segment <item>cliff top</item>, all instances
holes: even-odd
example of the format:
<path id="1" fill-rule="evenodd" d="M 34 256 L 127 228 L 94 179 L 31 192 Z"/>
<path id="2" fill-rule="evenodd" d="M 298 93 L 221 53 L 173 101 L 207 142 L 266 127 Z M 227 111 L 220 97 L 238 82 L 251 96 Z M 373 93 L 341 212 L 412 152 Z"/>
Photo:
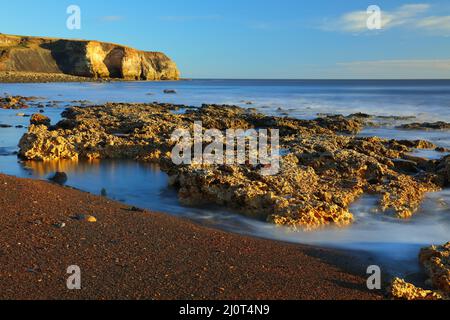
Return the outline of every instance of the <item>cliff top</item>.
<path id="1" fill-rule="evenodd" d="M 116 43 L 103 41 L 86 39 L 68 38 L 47 37 L 39 36 L 28 36 L 20 35 L 4 34 L 0 32 L 0 48 L 25 47 L 29 48 L 34 46 L 38 46 L 42 44 L 55 42 L 58 41 L 62 41 L 84 43 L 88 43 L 92 42 L 114 46 L 126 48 L 131 49 L 135 49 L 133 47 Z M 165 53 L 158 51 L 149 51 L 141 50 L 144 52 L 161 54 Z"/>

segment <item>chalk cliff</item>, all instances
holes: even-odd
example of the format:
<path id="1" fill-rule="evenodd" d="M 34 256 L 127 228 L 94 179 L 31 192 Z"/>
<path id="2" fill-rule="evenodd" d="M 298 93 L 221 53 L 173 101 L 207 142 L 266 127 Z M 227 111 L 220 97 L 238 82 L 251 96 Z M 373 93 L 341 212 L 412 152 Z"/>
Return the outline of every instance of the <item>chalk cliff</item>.
<path id="1" fill-rule="evenodd" d="M 120 45 L 95 41 L 73 40 L 20 36 L 16 36 L 0 34 L 0 72 L 24 72 L 62 74 L 92 78 L 115 78 L 129 80 L 179 80 L 180 74 L 175 63 L 163 53 L 157 52 L 147 52 Z"/>

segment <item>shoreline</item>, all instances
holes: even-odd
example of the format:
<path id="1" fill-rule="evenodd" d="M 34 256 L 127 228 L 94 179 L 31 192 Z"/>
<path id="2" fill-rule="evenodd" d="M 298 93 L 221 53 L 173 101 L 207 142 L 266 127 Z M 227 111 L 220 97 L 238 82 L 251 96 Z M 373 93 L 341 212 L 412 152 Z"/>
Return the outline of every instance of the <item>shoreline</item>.
<path id="1" fill-rule="evenodd" d="M 51 119 L 44 116 L 34 115 L 30 120 L 31 125 L 19 144 L 21 150 L 18 155 L 30 160 L 46 160 L 64 158 L 82 159 L 86 158 L 101 159 L 105 158 L 120 159 L 132 159 L 150 162 L 158 160 L 160 164 L 165 165 L 166 174 L 174 176 L 181 175 L 177 178 L 180 183 L 185 177 L 189 178 L 196 173 L 188 168 L 173 168 L 162 157 L 169 148 L 163 144 L 151 146 L 163 153 L 149 152 L 148 146 L 140 148 L 139 141 L 133 140 L 136 134 L 141 140 L 144 135 L 152 142 L 152 132 L 145 131 L 146 126 L 139 121 L 146 120 L 152 128 L 164 128 L 170 131 L 170 126 L 165 127 L 165 122 L 160 122 L 161 118 L 167 120 L 173 125 L 183 126 L 185 121 L 197 116 L 212 126 L 226 127 L 238 124 L 243 126 L 276 125 L 284 130 L 282 135 L 291 151 L 290 155 L 286 155 L 284 159 L 287 163 L 293 162 L 295 168 L 300 168 L 299 175 L 309 172 L 299 165 L 292 156 L 292 151 L 298 150 L 300 155 L 297 160 L 306 165 L 315 166 L 317 170 L 315 174 L 325 173 L 327 179 L 325 168 L 333 167 L 333 163 L 338 163 L 349 169 L 350 176 L 365 180 L 370 181 L 367 191 L 375 190 L 386 192 L 387 188 L 395 187 L 395 185 L 383 185 L 385 180 L 365 174 L 365 167 L 359 167 L 358 163 L 349 162 L 349 159 L 340 157 L 335 161 L 319 163 L 319 168 L 314 161 L 315 156 L 318 160 L 330 159 L 328 154 L 306 152 L 312 157 L 304 157 L 305 153 L 304 147 L 308 147 L 308 140 L 297 140 L 293 144 L 289 138 L 299 132 L 306 134 L 311 140 L 316 141 L 319 136 L 326 138 L 319 141 L 328 143 L 327 147 L 337 145 L 330 152 L 338 154 L 343 151 L 338 142 L 344 142 L 345 152 L 360 157 L 362 162 L 370 160 L 377 161 L 380 174 L 389 177 L 395 181 L 400 182 L 406 179 L 415 185 L 403 184 L 398 185 L 401 189 L 417 198 L 417 204 L 422 200 L 421 193 L 434 190 L 433 184 L 426 183 L 438 183 L 444 189 L 448 184 L 447 170 L 449 157 L 446 149 L 425 140 L 384 140 L 376 137 L 370 138 L 357 137 L 356 133 L 360 132 L 363 127 L 373 125 L 369 120 L 376 120 L 376 116 L 362 113 L 354 113 L 348 116 L 338 115 L 334 116 L 325 114 L 314 120 L 299 120 L 292 118 L 282 118 L 255 113 L 248 111 L 236 106 L 216 105 L 204 105 L 200 108 L 184 113 L 177 113 L 173 112 L 182 109 L 182 105 L 160 104 L 144 104 L 108 103 L 101 105 L 82 107 L 71 107 L 64 112 L 62 120 L 55 125 L 51 126 Z M 264 289 L 282 284 L 287 280 L 287 290 L 283 287 L 277 298 L 282 299 L 322 299 L 316 296 L 312 297 L 308 295 L 298 295 L 303 288 L 294 290 L 290 289 L 290 282 L 302 283 L 306 279 L 322 284 L 329 281 L 329 277 L 321 275 L 318 279 L 313 269 L 308 269 L 312 263 L 317 262 L 310 259 L 314 258 L 326 263 L 325 275 L 332 271 L 328 268 L 337 268 L 344 273 L 333 279 L 344 279 L 349 275 L 359 277 L 359 290 L 364 291 L 365 281 L 367 277 L 365 268 L 374 262 L 369 255 L 362 251 L 323 249 L 307 246 L 301 245 L 292 245 L 303 254 L 302 258 L 308 266 L 307 268 L 301 267 L 302 271 L 307 270 L 307 275 L 298 277 L 292 276 L 285 278 L 277 279 L 277 285 L 272 283 L 262 286 L 263 291 L 260 291 L 260 287 L 246 289 L 254 292 L 256 299 L 273 299 Z M 299 253 L 293 253 L 286 255 L 277 254 L 280 248 L 272 249 L 272 246 L 284 246 L 289 244 L 269 240 L 250 238 L 237 234 L 227 234 L 231 241 L 240 243 L 245 239 L 262 242 L 253 244 L 256 248 L 253 258 L 257 263 L 265 268 L 266 259 L 265 254 L 277 257 L 279 261 L 290 261 L 290 256 L 295 256 Z M 103 120 L 99 127 L 95 126 L 96 130 L 89 132 L 105 131 L 113 143 L 101 143 L 105 136 L 90 135 L 87 140 L 88 144 L 99 139 L 98 146 L 104 146 L 97 149 L 86 148 L 82 138 L 76 143 L 78 147 L 73 147 L 74 140 L 70 140 L 76 135 L 83 137 L 83 130 L 98 122 L 96 112 L 103 112 Z M 66 216 L 61 222 L 56 221 L 49 225 L 57 229 L 65 229 L 74 220 L 70 218 L 80 214 L 95 215 L 94 221 L 98 217 L 97 213 L 106 210 L 114 210 L 114 202 L 107 201 L 107 206 L 102 206 L 99 210 L 95 209 L 77 213 L 66 210 L 65 213 L 71 212 L 71 216 Z M 252 170 L 250 166 L 244 167 L 220 167 L 210 170 L 218 170 L 215 174 L 223 179 L 228 176 L 234 184 L 239 183 L 238 178 L 247 176 L 233 174 L 242 170 Z M 397 198 L 392 204 L 394 208 L 400 209 L 404 219 L 416 212 L 415 206 L 403 207 L 403 204 L 408 205 L 404 196 L 398 193 L 393 193 Z M 53 154 L 50 148 L 41 148 L 38 142 L 38 148 L 33 147 L 40 139 L 45 142 L 53 141 L 56 136 L 67 137 L 64 143 L 58 146 L 60 152 Z M 441 159 L 436 160 L 415 157 L 407 154 L 413 152 L 414 148 L 433 151 L 441 155 Z M 187 190 L 182 190 L 183 186 L 174 184 L 175 187 L 181 187 L 178 194 L 186 200 L 190 200 L 187 196 L 197 193 L 204 195 L 204 191 L 209 192 L 208 185 L 204 185 L 205 189 L 193 190 L 194 192 Z M 248 263 L 240 266 L 244 269 L 246 276 L 250 273 L 257 275 L 268 271 L 257 269 Z M 28 101 L 23 97 L 4 98 L 6 106 L 13 108 L 23 100 Z M 415 123 L 411 130 L 432 127 L 438 124 L 444 127 L 445 123 Z M 172 239 L 166 239 L 164 234 L 163 240 L 158 236 L 158 240 L 169 244 L 164 247 L 180 246 L 178 238 Z M 405 287 L 410 285 L 402 280 L 396 282 L 398 295 L 403 297 Z M 174 218 L 178 220 L 167 228 L 170 234 L 177 234 L 184 233 L 187 231 L 173 232 L 181 221 L 191 222 Z M 336 293 L 339 299 L 353 299 L 346 296 L 342 297 L 337 293 L 340 289 L 332 288 L 331 296 L 326 294 L 326 299 L 336 299 Z M 218 263 L 217 259 L 211 257 L 211 252 L 206 252 L 198 261 L 212 261 L 212 265 Z M 86 199 L 81 199 L 78 204 L 74 204 L 72 197 L 79 197 L 75 194 L 67 199 L 69 205 L 75 207 L 84 206 Z M 236 299 L 233 297 L 209 296 L 196 296 L 192 299 Z M 49 217 L 55 217 L 55 212 L 50 209 L 52 201 L 50 200 L 43 209 Z M 133 221 L 126 224 L 127 230 L 135 230 L 140 228 L 139 222 Z M 242 263 L 242 248 L 237 246 L 238 250 L 231 258 Z M 133 261 L 144 259 L 147 263 L 146 256 L 139 252 L 134 256 L 126 256 Z M 414 275 L 415 280 L 408 276 L 412 280 L 426 284 L 426 280 L 423 273 Z M 147 244 L 148 239 L 143 240 L 133 235 L 130 239 L 134 245 L 142 243 Z M 186 274 L 193 270 L 185 270 L 183 266 L 179 266 L 180 262 L 177 262 L 175 272 Z M 298 269 L 298 264 L 290 262 L 282 268 L 290 270 Z M 187 251 L 192 254 L 199 245 L 188 243 Z M 37 267 L 28 268 L 26 272 L 40 273 L 42 269 L 38 264 Z M 117 228 L 122 221 L 115 220 L 107 226 L 113 229 Z M 137 214 L 137 210 L 130 210 L 130 207 L 121 207 L 119 215 L 126 211 Z M 180 277 L 176 282 L 183 282 L 187 279 L 194 279 L 200 274 L 195 272 L 194 277 Z M 259 179 L 258 175 L 253 174 L 250 181 L 241 185 L 251 186 L 254 179 Z M 55 197 L 60 201 L 60 195 L 66 188 L 55 190 Z M 139 274 L 147 274 L 147 266 L 139 266 Z M 43 188 L 42 198 L 47 198 L 48 185 L 38 188 Z M 95 270 L 100 265 L 106 264 L 96 259 L 93 263 Z M 121 248 L 120 253 L 132 251 L 129 245 Z M 222 275 L 224 271 L 222 265 L 216 267 L 215 271 Z M 172 256 L 160 255 L 158 260 L 172 259 Z M 214 282 L 215 277 L 207 275 L 202 275 L 207 278 L 209 282 Z M 136 110 L 140 116 L 146 114 L 149 118 L 135 118 Z M 120 121 L 113 121 L 116 113 L 123 117 Z M 234 274 L 223 283 L 227 284 L 236 278 Z M 51 257 L 59 256 L 64 249 L 49 255 Z M 226 290 L 226 284 L 218 289 L 222 295 Z M 119 127 L 109 126 L 113 123 L 122 123 L 126 124 Z M 34 210 L 33 205 L 40 203 L 35 200 L 32 206 L 23 211 Z M 373 148 L 378 154 L 379 158 L 374 158 L 374 153 L 369 153 Z M 320 200 L 327 201 L 326 194 L 322 192 Z M 348 132 L 355 136 L 347 137 L 339 134 Z M 102 252 L 97 249 L 90 254 L 96 256 Z M 159 131 L 158 137 L 165 136 L 166 131 Z M 371 189 L 375 184 L 380 184 L 381 189 Z M 191 254 L 183 260 L 191 263 Z M 278 224 L 283 224 L 285 220 L 273 220 Z M 393 275 L 387 273 L 383 275 L 383 280 L 389 280 L 385 277 Z M 205 292 L 209 288 L 205 285 L 200 292 Z M 138 148 L 129 148 L 130 142 L 132 146 L 137 143 Z M 307 184 L 300 182 L 300 188 L 304 188 Z M 271 281 L 271 275 L 265 275 L 268 279 L 263 281 Z M 342 196 L 347 190 L 343 184 Z M 111 299 L 108 290 L 106 298 L 99 299 Z M 421 170 L 422 176 L 413 175 Z M 183 296 L 176 299 L 190 299 L 189 297 Z M 284 176 L 288 177 L 291 171 L 286 171 Z M 391 160 L 405 158 L 402 162 Z M 198 227 L 213 232 L 215 231 L 200 226 Z M 173 293 L 171 293 L 167 299 L 173 299 Z M 260 283 L 261 279 L 257 278 L 253 281 Z M 208 234 L 205 239 L 210 239 L 212 234 Z M 236 296 L 240 299 L 248 299 L 247 297 Z M 428 176 L 431 180 L 420 180 Z M 312 204 L 315 209 L 314 199 L 311 197 Z M 357 256 L 362 259 L 356 264 Z M 107 238 L 112 238 L 111 234 L 106 234 Z M 120 258 L 116 258 L 115 263 L 120 262 Z M 209 244 L 208 240 L 205 245 L 207 250 Z M 221 253 L 229 252 L 226 250 L 220 250 Z M 148 158 L 139 158 L 145 154 Z M 208 266 L 204 268 L 205 272 L 209 270 Z M 151 299 L 148 295 L 144 295 L 146 299 Z M 24 238 L 27 233 L 22 230 Z M 42 225 L 42 221 L 39 220 L 38 225 Z M 415 291 L 408 287 L 407 291 Z M 134 299 L 140 299 L 140 297 L 133 296 Z M 152 208 L 154 207 L 144 205 L 144 207 Z M 188 231 L 191 226 L 185 226 Z M 269 242 L 271 249 L 267 250 Z M 192 283 L 189 288 L 195 288 Z M 319 285 L 321 291 L 324 285 Z M 134 123 L 141 123 L 136 127 Z M 362 176 L 357 173 L 363 171 Z M 299 219 L 299 223 L 306 222 Z M 146 271 L 140 273 L 141 268 Z M 231 290 L 234 295 L 239 294 Z M 320 291 L 319 296 L 325 294 Z M 134 289 L 128 292 L 137 292 Z M 197 235 L 192 238 L 197 240 Z M 236 265 L 231 265 L 233 270 Z M 403 166 L 408 163 L 411 166 Z M 415 176 L 419 180 L 413 180 Z M 18 184 L 15 180 L 12 184 Z M 314 198 L 317 194 L 311 194 Z M 73 238 L 69 242 L 74 243 Z M 389 286 L 385 282 L 386 289 Z M 349 287 L 353 290 L 357 287 Z M 353 172 L 354 167 L 358 170 Z M 191 187 L 196 184 L 190 183 Z M 154 216 L 159 214 L 150 213 Z M 327 222 L 326 216 L 323 221 Z M 166 268 L 160 271 L 165 272 Z M 108 278 L 107 281 L 114 281 Z M 158 223 L 163 223 L 163 219 Z M 176 256 L 181 255 L 176 252 Z M 92 259 L 90 255 L 87 259 Z M 167 273 L 163 276 L 167 278 Z M 98 274 L 94 274 L 95 279 Z M 383 297 L 379 291 L 379 296 Z M 371 158 L 364 157 L 369 155 Z M 23 198 L 28 197 L 24 194 Z M 148 244 L 146 248 L 152 245 Z M 131 286 L 135 285 L 133 281 Z M 226 180 L 222 181 L 227 184 Z M 9 202 L 8 198 L 5 203 Z M 159 297 L 151 297 L 157 299 Z"/>
<path id="2" fill-rule="evenodd" d="M 47 182 L 16 178 L 0 174 L 0 202 L 3 212 L 2 226 L 0 264 L 0 274 L 3 280 L 0 285 L 2 299 L 175 299 L 273 299 L 384 299 L 383 292 L 366 289 L 366 275 L 357 258 L 346 253 L 339 251 L 285 243 L 248 237 L 207 228 L 186 220 L 159 213 L 131 211 L 129 206 L 111 200 Z M 66 267 L 76 264 L 82 268 L 82 290 L 71 291 L 66 289 Z M 79 214 L 90 214 L 98 220 L 95 224 L 70 218 Z"/>
<path id="3" fill-rule="evenodd" d="M 98 83 L 121 82 L 169 82 L 190 81 L 190 79 L 168 80 L 131 80 L 111 78 L 106 79 L 83 77 L 60 73 L 46 73 L 24 72 L 0 72 L 0 83 L 6 84 L 10 84 L 37 83 L 64 83 L 89 82 Z"/>
<path id="4" fill-rule="evenodd" d="M 97 79 L 82 77 L 74 76 L 61 73 L 45 73 L 23 72 L 0 72 L 0 83 L 50 83 L 65 82 L 69 83 L 74 82 L 94 82 L 98 81 Z"/>

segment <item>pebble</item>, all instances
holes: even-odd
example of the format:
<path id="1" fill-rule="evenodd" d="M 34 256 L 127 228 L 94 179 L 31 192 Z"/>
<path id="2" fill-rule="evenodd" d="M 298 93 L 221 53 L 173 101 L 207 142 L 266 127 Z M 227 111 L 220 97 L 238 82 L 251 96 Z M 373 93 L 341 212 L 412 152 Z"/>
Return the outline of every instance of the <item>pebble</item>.
<path id="1" fill-rule="evenodd" d="M 61 229 L 66 227 L 66 224 L 64 223 L 58 223 L 54 225 L 55 227 Z"/>
<path id="2" fill-rule="evenodd" d="M 75 219 L 79 221 L 83 221 L 93 223 L 97 222 L 97 221 L 96 217 L 89 215 L 80 214 L 76 216 Z"/>

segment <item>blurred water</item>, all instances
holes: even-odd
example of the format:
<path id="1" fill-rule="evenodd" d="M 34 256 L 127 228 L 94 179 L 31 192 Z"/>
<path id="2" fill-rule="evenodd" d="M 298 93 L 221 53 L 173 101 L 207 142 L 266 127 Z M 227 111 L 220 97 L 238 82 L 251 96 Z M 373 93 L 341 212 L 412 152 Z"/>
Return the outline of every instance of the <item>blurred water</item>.
<path id="1" fill-rule="evenodd" d="M 304 118 L 315 117 L 317 113 L 337 113 L 348 114 L 356 112 L 363 112 L 383 116 L 416 116 L 421 120 L 437 120 L 450 121 L 450 80 L 407 80 L 401 81 L 379 80 L 338 81 L 320 80 L 194 80 L 175 82 L 141 82 L 30 84 L 1 84 L 0 93 L 21 94 L 44 97 L 48 100 L 63 100 L 67 102 L 78 100 L 88 100 L 94 103 L 103 103 L 107 101 L 126 102 L 149 102 L 156 101 L 199 106 L 203 103 L 230 104 L 260 108 L 269 113 L 285 113 Z M 174 89 L 178 93 L 172 95 L 164 94 L 164 89 Z M 246 105 L 250 101 L 254 105 Z"/>
<path id="2" fill-rule="evenodd" d="M 27 126 L 30 118 L 17 116 L 17 112 L 29 114 L 39 112 L 40 108 L 36 106 L 26 110 L 0 110 L 0 124 L 11 124 L 13 128 L 0 128 L 0 172 L 22 177 L 46 179 L 56 171 L 64 171 L 69 175 L 68 185 L 96 194 L 105 189 L 108 197 L 137 206 L 185 217 L 213 227 L 260 237 L 300 243 L 367 251 L 388 265 L 390 272 L 401 275 L 418 271 L 417 256 L 420 247 L 450 241 L 450 190 L 429 195 L 418 214 L 411 219 L 404 221 L 376 212 L 377 197 L 365 196 L 352 206 L 351 210 L 355 215 L 357 221 L 349 228 L 330 228 L 313 232 L 295 232 L 263 222 L 252 220 L 220 208 L 185 208 L 178 202 L 176 191 L 168 187 L 168 178 L 157 166 L 133 161 L 111 161 L 81 162 L 61 161 L 48 163 L 32 162 L 21 163 L 13 153 L 17 148 L 17 143 L 27 128 L 14 128 L 19 125 Z M 80 104 L 79 100 L 89 100 L 90 105 L 109 101 L 124 102 L 150 102 L 154 101 L 199 106 L 203 103 L 234 104 L 249 108 L 255 108 L 265 113 L 311 119 L 320 113 L 337 113 L 348 114 L 361 112 L 382 116 L 416 116 L 416 118 L 404 120 L 384 119 L 381 127 L 365 129 L 360 135 L 400 139 L 427 139 L 440 146 L 450 148 L 450 136 L 448 131 L 411 131 L 394 129 L 399 123 L 426 121 L 450 121 L 450 81 L 299 81 L 202 80 L 176 82 L 85 83 L 55 84 L 1 84 L 0 91 L 15 95 L 42 97 L 42 102 L 54 101 L 54 107 L 44 109 L 46 115 L 57 121 L 66 106 Z M 413 154 L 433 159 L 439 159 L 444 154 L 420 150 Z M 176 89 L 178 94 L 172 95 L 162 94 L 164 89 Z"/>

